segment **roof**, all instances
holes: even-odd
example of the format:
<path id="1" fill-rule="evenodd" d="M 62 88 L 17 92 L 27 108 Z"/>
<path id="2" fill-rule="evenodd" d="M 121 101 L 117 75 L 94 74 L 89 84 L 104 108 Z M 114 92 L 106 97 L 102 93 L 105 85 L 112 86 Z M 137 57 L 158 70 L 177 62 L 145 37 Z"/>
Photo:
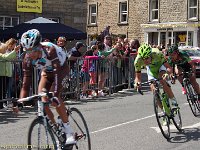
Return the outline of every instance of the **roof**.
<path id="1" fill-rule="evenodd" d="M 58 23 L 56 22 L 55 22 L 46 18 L 41 17 L 37 17 L 39 18 L 36 18 L 26 22 L 24 23 Z"/>

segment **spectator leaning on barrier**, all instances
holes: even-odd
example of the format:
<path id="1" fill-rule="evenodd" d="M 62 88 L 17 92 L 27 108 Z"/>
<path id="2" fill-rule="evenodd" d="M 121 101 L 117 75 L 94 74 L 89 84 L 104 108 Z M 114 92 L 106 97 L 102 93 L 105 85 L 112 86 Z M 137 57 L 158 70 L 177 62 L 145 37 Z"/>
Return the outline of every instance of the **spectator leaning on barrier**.
<path id="1" fill-rule="evenodd" d="M 7 77 L 12 77 L 12 65 L 10 69 L 10 62 L 3 62 L 6 61 L 10 61 L 16 59 L 17 55 L 18 50 L 19 52 L 20 46 L 18 46 L 13 48 L 15 49 L 10 52 L 4 53 L 5 54 L 1 53 L 0 54 L 0 61 L 3 61 L 1 62 L 0 63 L 0 84 L 1 86 L 0 99 L 2 99 L 6 98 L 6 93 L 11 91 L 7 91 L 10 90 L 11 90 L 12 86 L 10 87 L 5 83 L 9 83 L 6 81 Z M 3 108 L 3 103 L 0 103 L 0 108 Z"/>
<path id="2" fill-rule="evenodd" d="M 82 42 L 78 42 L 74 45 L 76 46 L 72 48 L 69 53 L 70 57 L 69 55 L 70 65 L 70 67 L 73 71 L 75 68 L 75 63 L 76 63 L 78 58 L 82 58 L 80 57 L 83 56 L 85 46 L 86 47 Z"/>
<path id="3" fill-rule="evenodd" d="M 86 99 L 87 97 L 87 91 L 86 91 L 88 87 L 90 79 L 90 74 L 89 74 L 91 66 L 92 66 L 94 62 L 92 62 L 100 58 L 100 56 L 97 56 L 93 54 L 96 53 L 92 50 L 89 50 L 89 52 L 88 50 L 84 56 L 84 59 L 83 64 L 81 70 L 81 80 L 83 84 L 83 88 L 81 96 L 80 94 L 80 99 Z M 97 51 L 97 50 L 98 49 L 94 50 Z"/>
<path id="4" fill-rule="evenodd" d="M 119 48 L 117 49 L 116 50 L 112 52 L 111 56 L 113 64 L 112 66 L 113 66 L 112 68 L 113 72 L 112 76 L 113 80 L 113 85 L 115 86 L 120 83 L 121 83 L 122 79 L 122 64 L 123 52 L 122 48 L 123 50 L 122 44 L 121 42 L 117 42 L 116 45 Z"/>
<path id="5" fill-rule="evenodd" d="M 106 59 L 111 53 L 117 49 L 118 49 L 118 45 L 115 45 L 114 48 L 109 49 L 111 50 L 105 51 L 104 50 L 104 44 L 101 42 L 97 42 L 98 56 L 101 56 L 102 58 L 99 63 L 99 69 L 98 67 L 99 71 L 98 69 L 99 75 L 98 88 L 99 92 L 98 90 L 98 96 L 104 96 L 103 90 L 107 76 L 107 70 L 106 65 L 107 61 Z"/>

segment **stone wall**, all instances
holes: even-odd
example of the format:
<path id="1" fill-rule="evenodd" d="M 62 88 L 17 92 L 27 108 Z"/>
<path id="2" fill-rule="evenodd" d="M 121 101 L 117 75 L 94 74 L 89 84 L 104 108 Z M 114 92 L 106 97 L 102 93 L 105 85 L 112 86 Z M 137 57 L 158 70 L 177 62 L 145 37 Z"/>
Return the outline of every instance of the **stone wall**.
<path id="1" fill-rule="evenodd" d="M 16 0 L 1 0 L 0 9 L 0 16 L 15 16 L 20 17 L 20 23 L 22 23 L 37 17 L 41 17 L 40 16 L 48 18 L 60 18 L 60 22 L 69 26 L 71 26 L 75 28 L 85 32 L 86 30 L 87 4 L 87 0 L 43 0 L 43 6 L 42 13 L 32 13 L 20 12 L 16 12 L 16 8 L 17 8 L 16 4 L 17 4 Z"/>
<path id="2" fill-rule="evenodd" d="M 100 33 L 104 28 L 105 26 L 110 25 L 111 27 L 110 29 L 111 33 L 116 34 L 126 34 L 126 36 L 128 32 L 128 37 L 129 39 L 133 39 L 138 38 L 142 43 L 144 40 L 144 33 L 141 27 L 141 24 L 145 24 L 152 23 L 154 22 L 149 22 L 149 0 L 127 0 L 129 4 L 129 11 L 128 24 L 123 26 L 118 24 L 118 8 L 119 0 L 88 0 L 88 4 L 95 2 L 97 2 L 98 6 L 98 14 L 97 27 L 90 27 L 90 25 L 87 29 L 88 34 Z M 187 0 L 159 0 L 160 9 L 159 10 L 159 21 L 153 23 L 181 22 L 187 22 Z"/>

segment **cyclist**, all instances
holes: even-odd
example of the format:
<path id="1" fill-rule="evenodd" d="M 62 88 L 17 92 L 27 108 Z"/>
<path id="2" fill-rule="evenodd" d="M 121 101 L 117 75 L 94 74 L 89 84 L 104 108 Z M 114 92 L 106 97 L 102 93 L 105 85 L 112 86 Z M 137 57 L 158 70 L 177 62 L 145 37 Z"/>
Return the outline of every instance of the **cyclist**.
<path id="1" fill-rule="evenodd" d="M 164 79 L 166 76 L 167 71 L 169 72 L 167 73 L 172 73 L 172 68 L 164 58 L 164 55 L 156 48 L 152 48 L 148 45 L 147 44 L 143 44 L 139 47 L 138 52 L 138 53 L 134 62 L 135 70 L 135 87 L 137 88 L 141 88 L 140 84 L 141 82 L 141 69 L 142 67 L 146 67 L 147 70 L 148 80 L 155 79 L 161 79 L 160 81 L 161 85 L 162 83 L 163 89 L 167 94 L 170 100 L 172 108 L 173 107 L 177 107 L 177 105 L 178 105 L 170 86 L 169 85 Z M 155 88 L 153 84 L 151 84 L 150 87 L 153 92 Z"/>
<path id="2" fill-rule="evenodd" d="M 31 68 L 33 67 L 40 68 L 41 70 L 41 76 L 40 81 L 38 87 L 38 93 L 42 92 L 44 88 L 48 91 L 52 91 L 53 89 L 54 95 L 54 96 L 58 97 L 58 104 L 51 104 L 55 106 L 57 111 L 61 118 L 64 126 L 64 130 L 66 134 L 67 137 L 66 144 L 73 144 L 76 142 L 75 140 L 73 131 L 69 123 L 68 118 L 68 117 L 65 106 L 63 102 L 60 97 L 60 91 L 62 87 L 61 83 L 63 78 L 64 78 L 68 70 L 67 62 L 65 61 L 66 59 L 66 53 L 63 52 L 61 48 L 50 42 L 47 42 L 41 43 L 42 37 L 39 31 L 35 29 L 31 29 L 33 30 L 29 30 L 22 35 L 21 40 L 21 44 L 24 49 L 26 53 L 23 66 L 24 75 L 23 80 L 23 85 L 20 94 L 20 98 L 27 97 L 29 93 L 30 84 L 31 80 L 31 73 L 32 75 Z M 52 122 L 53 123 L 55 123 L 54 117 L 52 112 L 49 107 L 46 107 L 45 110 L 49 118 Z M 43 101 L 49 101 L 45 98 L 42 98 Z"/>
<path id="3" fill-rule="evenodd" d="M 200 101 L 200 89 L 199 85 L 196 80 L 195 70 L 196 71 L 195 65 L 191 60 L 191 59 L 187 53 L 183 51 L 179 51 L 178 47 L 177 45 L 173 45 L 167 49 L 169 50 L 167 51 L 169 56 L 168 59 L 169 64 L 176 70 L 174 71 L 178 74 L 181 74 L 182 71 L 186 72 L 193 71 L 193 73 L 190 77 L 190 81 L 195 91 L 198 95 L 198 101 Z M 183 77 L 181 76 L 179 76 L 178 79 L 182 86 L 182 88 L 184 87 L 183 84 Z M 173 67 L 175 67 L 176 64 L 176 68 Z"/>

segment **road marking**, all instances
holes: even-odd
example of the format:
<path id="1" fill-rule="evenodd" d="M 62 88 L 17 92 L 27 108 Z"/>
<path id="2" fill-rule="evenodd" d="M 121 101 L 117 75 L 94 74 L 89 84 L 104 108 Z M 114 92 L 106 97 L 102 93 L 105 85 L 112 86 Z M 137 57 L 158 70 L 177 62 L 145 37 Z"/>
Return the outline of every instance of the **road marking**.
<path id="1" fill-rule="evenodd" d="M 112 126 L 108 127 L 98 130 L 91 132 L 89 133 L 92 134 L 100 132 L 114 128 L 125 125 L 136 122 L 150 118 L 155 116 L 155 114 L 142 118 L 138 119 L 126 122 Z"/>
<path id="2" fill-rule="evenodd" d="M 194 124 L 190 126 L 187 126 L 181 128 L 183 129 L 188 129 L 200 127 L 200 122 L 195 124 Z M 161 133 L 160 128 L 158 127 L 149 127 L 153 129 L 158 133 Z M 174 125 L 170 125 L 170 130 L 176 130 L 176 127 Z M 168 129 L 166 128 L 163 130 L 165 131 Z"/>

